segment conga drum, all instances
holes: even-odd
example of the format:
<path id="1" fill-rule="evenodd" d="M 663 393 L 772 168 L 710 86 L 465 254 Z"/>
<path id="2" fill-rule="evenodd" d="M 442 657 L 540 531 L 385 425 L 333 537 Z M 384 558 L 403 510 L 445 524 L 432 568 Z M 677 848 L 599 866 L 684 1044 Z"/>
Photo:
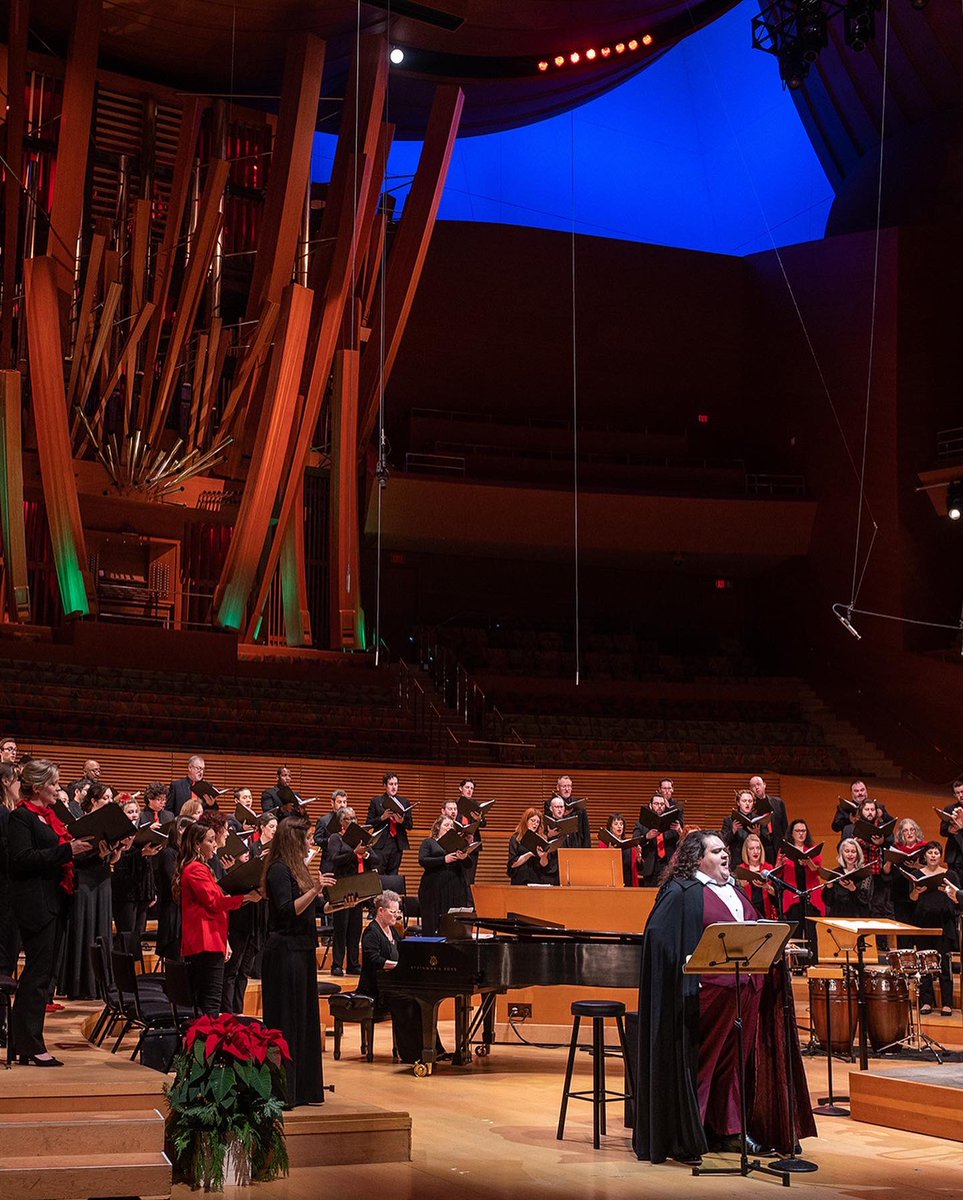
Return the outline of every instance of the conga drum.
<path id="1" fill-rule="evenodd" d="M 908 1036 L 910 1021 L 909 991 L 906 978 L 889 968 L 866 969 L 865 976 L 865 989 L 868 1041 L 876 1052 Z"/>
<path id="2" fill-rule="evenodd" d="M 844 978 L 841 971 L 836 977 L 816 977 L 811 973 L 808 981 L 810 1012 L 815 1036 L 821 1048 L 825 1050 L 827 1041 L 827 1000 L 829 1009 L 829 1022 L 831 1029 L 830 1049 L 833 1054 L 851 1057 L 853 1041 L 858 1027 L 859 1016 L 857 991 L 854 979 Z"/>

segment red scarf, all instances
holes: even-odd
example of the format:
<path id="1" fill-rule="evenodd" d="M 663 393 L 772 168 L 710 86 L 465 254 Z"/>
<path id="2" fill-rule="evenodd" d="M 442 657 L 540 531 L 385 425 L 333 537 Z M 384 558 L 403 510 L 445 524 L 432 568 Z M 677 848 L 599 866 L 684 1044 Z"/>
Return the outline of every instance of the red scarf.
<path id="1" fill-rule="evenodd" d="M 35 803 L 23 797 L 20 802 L 20 806 L 34 813 L 40 820 L 47 824 L 57 836 L 60 844 L 70 844 L 72 838 L 66 827 L 60 819 L 52 809 Z M 68 895 L 73 895 L 75 888 L 75 871 L 72 857 L 63 866 L 61 886 Z"/>

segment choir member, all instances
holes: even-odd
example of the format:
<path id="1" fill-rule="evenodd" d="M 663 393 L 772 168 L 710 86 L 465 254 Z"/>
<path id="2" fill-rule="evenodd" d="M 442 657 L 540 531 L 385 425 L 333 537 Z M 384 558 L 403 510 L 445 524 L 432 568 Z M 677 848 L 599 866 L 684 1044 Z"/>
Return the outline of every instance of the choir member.
<path id="1" fill-rule="evenodd" d="M 342 789 L 337 789 L 332 792 L 331 799 L 331 812 L 320 815 L 315 826 L 313 840 L 315 845 L 319 847 L 321 852 L 320 869 L 327 872 L 331 870 L 328 847 L 331 834 L 340 830 L 340 820 L 332 816 L 348 806 L 348 794 Z"/>
<path id="2" fill-rule="evenodd" d="M 51 807 L 59 797 L 59 772 L 55 763 L 35 758 L 22 766 L 20 804 L 9 816 L 7 831 L 11 906 L 22 938 L 25 964 L 19 978 L 12 1014 L 13 1045 L 21 1063 L 52 1067 L 64 1065 L 46 1050 L 43 1032 L 46 1005 L 53 986 L 66 924 L 66 913 L 75 888 L 74 858 L 91 852 L 91 843 L 72 838 Z"/>
<path id="3" fill-rule="evenodd" d="M 312 876 L 304 860 L 309 850 L 310 822 L 302 817 L 290 817 L 283 820 L 264 857 L 263 889 L 267 900 L 268 930 L 263 952 L 262 971 L 263 1021 L 269 1027 L 279 1029 L 287 1041 L 292 1057 L 286 1064 L 287 1080 L 286 1108 L 324 1102 L 316 960 L 318 899 L 322 888 L 335 883 L 334 875 Z"/>
<path id="4" fill-rule="evenodd" d="M 156 954 L 161 959 L 179 959 L 181 954 L 181 908 L 172 895 L 172 887 L 180 846 L 180 839 L 184 830 L 192 824 L 192 819 L 183 816 L 165 824 L 165 831 L 168 835 L 168 843 L 153 860 L 154 882 L 156 898 L 155 914 L 157 923 L 156 940 Z"/>
<path id="5" fill-rule="evenodd" d="M 948 864 L 958 870 L 963 870 L 963 777 L 952 781 L 953 799 L 945 808 L 951 815 L 951 819 L 942 818 L 940 826 L 940 836 L 946 839 L 945 858 Z"/>
<path id="6" fill-rule="evenodd" d="M 915 873 L 920 880 L 947 871 L 943 886 L 930 889 L 912 885 L 909 898 L 915 907 L 913 923 L 921 928 L 939 928 L 941 933 L 936 945 L 940 955 L 940 968 L 941 1016 L 951 1016 L 953 1009 L 953 983 L 951 961 L 951 953 L 959 950 L 960 878 L 955 870 L 946 866 L 941 847 L 934 841 L 926 845 L 922 867 Z M 920 1012 L 924 1015 L 931 1013 L 936 1001 L 932 974 L 924 974 L 920 983 Z"/>
<path id="7" fill-rule="evenodd" d="M 870 914 L 872 882 L 870 877 L 856 882 L 849 880 L 827 882 L 824 886 L 824 901 L 828 916 L 839 918 L 866 918 Z M 851 872 L 865 866 L 863 850 L 855 838 L 845 838 L 839 844 L 837 854 L 838 864 L 842 871 Z"/>
<path id="8" fill-rule="evenodd" d="M 18 770 L 12 761 L 0 761 L 0 975 L 12 976 L 16 969 L 20 951 L 20 937 L 10 900 L 9 869 L 7 849 L 7 829 L 9 815 L 20 801 L 20 780 Z"/>
<path id="9" fill-rule="evenodd" d="M 753 795 L 757 812 L 772 811 L 770 824 L 772 844 L 775 848 L 786 838 L 788 831 L 788 820 L 785 802 L 778 796 L 768 796 L 765 779 L 758 775 L 754 775 L 749 780 L 749 789 Z"/>
<path id="10" fill-rule="evenodd" d="M 167 787 L 159 781 L 148 785 L 145 791 L 145 803 L 138 822 L 139 826 L 150 826 L 157 830 L 164 830 L 165 826 L 175 820 L 173 813 L 166 807 L 167 793 Z"/>
<path id="11" fill-rule="evenodd" d="M 396 875 L 400 873 L 403 854 L 409 847 L 408 832 L 413 826 L 411 807 L 407 799 L 399 794 L 399 779 L 396 772 L 388 771 L 383 776 L 384 792 L 370 800 L 366 823 L 375 833 L 381 828 L 385 831 L 379 841 L 379 853 L 381 860 L 381 873 L 388 875 Z M 388 801 L 397 801 L 406 810 L 403 817 L 395 812 Z"/>
<path id="12" fill-rule="evenodd" d="M 363 914 L 360 906 L 338 909 L 332 915 L 333 933 L 331 975 L 342 976 L 345 972 L 344 962 L 347 958 L 347 975 L 361 975 L 359 956 Z M 329 857 L 333 875 L 338 879 L 373 871 L 377 873 L 382 865 L 378 855 L 363 842 L 354 848 L 345 842 L 342 835 L 356 818 L 354 809 L 349 806 L 340 811 L 340 831 L 329 839 Z"/>
<path id="13" fill-rule="evenodd" d="M 779 851 L 776 862 L 776 873 L 784 882 L 804 895 L 785 889 L 781 900 L 781 914 L 785 920 L 800 923 L 796 935 L 806 939 L 812 956 L 811 962 L 818 962 L 817 928 L 808 917 L 812 915 L 825 916 L 825 906 L 822 894 L 822 881 L 817 870 L 822 864 L 822 853 L 811 853 L 814 843 L 806 820 L 796 819 L 790 824 L 788 841 L 797 851 L 807 851 L 799 861 Z M 777 896 L 777 911 L 780 907 L 780 902 Z"/>
<path id="14" fill-rule="evenodd" d="M 741 887 L 748 897 L 754 909 L 768 919 L 774 919 L 778 916 L 775 904 L 775 885 L 768 882 L 762 886 L 750 881 L 741 881 Z M 754 872 L 759 873 L 773 869 L 773 864 L 766 861 L 766 848 L 760 836 L 756 833 L 749 833 L 743 841 L 740 855 L 742 864 Z"/>
<path id="15" fill-rule="evenodd" d="M 871 836 L 868 840 L 860 837 L 856 838 L 862 850 L 866 864 L 871 868 L 872 876 L 870 917 L 892 919 L 894 915 L 892 896 L 891 864 L 884 861 L 883 852 L 888 840 L 883 833 Z M 856 816 L 878 827 L 884 819 L 882 810 L 875 800 L 867 798 L 861 805 Z M 853 837 L 855 833 L 855 820 L 844 829 L 844 837 Z M 877 946 L 881 949 L 888 949 L 888 940 L 884 937 L 877 937 Z"/>
<path id="16" fill-rule="evenodd" d="M 660 880 L 679 843 L 682 827 L 677 818 L 664 833 L 647 827 L 642 823 L 640 810 L 640 818 L 633 831 L 633 837 L 644 837 L 645 840 L 640 849 L 640 887 L 657 887 Z M 653 796 L 649 806 L 660 817 L 671 808 L 671 803 L 661 791 Z"/>
<path id="17" fill-rule="evenodd" d="M 103 840 L 87 854 L 78 856 L 75 863 L 75 891 L 67 922 L 62 963 L 60 968 L 58 991 L 72 999 L 97 999 L 97 985 L 90 962 L 89 948 L 100 939 L 107 945 L 111 944 L 113 932 L 112 869 L 119 859 L 125 844 L 112 845 Z M 81 804 L 85 816 L 113 802 L 113 790 L 99 782 L 89 787 Z"/>
<path id="18" fill-rule="evenodd" d="M 167 807 L 176 816 L 181 815 L 184 805 L 192 799 L 196 799 L 193 789 L 195 784 L 203 779 L 205 768 L 205 761 L 200 755 L 192 755 L 189 759 L 187 765 L 186 776 L 172 782 L 168 790 Z"/>
<path id="19" fill-rule="evenodd" d="M 538 853 L 525 849 L 521 843 L 526 831 L 530 830 L 535 833 L 541 833 L 542 819 L 536 808 L 529 808 L 524 811 L 514 832 L 510 838 L 508 848 L 507 871 L 512 885 L 519 886 L 530 884 L 545 884 L 553 882 L 549 854 L 546 850 Z"/>
<path id="20" fill-rule="evenodd" d="M 141 935 L 145 932 L 149 907 L 156 901 L 155 881 L 151 859 L 161 852 L 162 846 L 146 844 L 139 845 L 125 844 L 113 868 L 111 879 L 113 919 L 118 932 L 134 932 Z M 136 827 L 140 819 L 140 807 L 136 800 L 128 799 L 123 805 L 123 811 Z"/>
<path id="21" fill-rule="evenodd" d="M 891 872 L 891 893 L 894 918 L 903 923 L 912 924 L 914 919 L 914 906 L 910 899 L 910 883 L 901 870 L 896 869 Z M 893 832 L 893 848 L 909 853 L 920 850 L 927 844 L 922 829 L 914 819 L 907 817 L 898 821 Z M 911 935 L 897 937 L 897 945 L 908 948 L 915 944 Z M 913 866 L 919 866 L 918 862 L 914 861 Z"/>
<path id="22" fill-rule="evenodd" d="M 217 834 L 214 829 L 195 822 L 182 831 L 178 860 L 172 885 L 172 896 L 180 904 L 182 922 L 181 953 L 189 968 L 195 1004 L 206 1015 L 219 1015 L 221 1005 L 225 957 L 227 950 L 228 913 L 242 905 L 261 901 L 260 891 L 253 890 L 244 895 L 228 896 L 217 886 L 210 865 L 216 851 Z"/>
<path id="23" fill-rule="evenodd" d="M 580 804 L 573 808 L 571 806 L 573 783 L 571 777 L 567 774 L 561 774 L 557 778 L 553 795 L 545 803 L 545 815 L 550 814 L 552 798 L 557 797 L 562 798 L 564 805 L 564 811 L 570 815 L 576 815 L 578 820 L 577 841 L 572 844 L 582 848 L 591 848 L 591 827 L 588 813 L 585 804 Z"/>
<path id="24" fill-rule="evenodd" d="M 625 887 L 639 886 L 640 846 L 621 848 L 621 860 L 623 883 Z M 626 839 L 624 816 L 620 813 L 612 813 L 607 821 L 605 828 L 617 838 Z M 599 845 L 605 847 L 600 841 Z"/>
<path id="25" fill-rule="evenodd" d="M 425 937 L 437 935 L 441 918 L 452 908 L 472 907 L 471 891 L 466 876 L 466 867 L 473 856 L 471 852 L 462 849 L 446 852 L 437 840 L 454 827 L 453 821 L 445 816 L 439 816 L 434 823 L 429 837 L 423 841 L 419 850 L 419 863 L 423 871 L 418 891 L 422 933 Z"/>

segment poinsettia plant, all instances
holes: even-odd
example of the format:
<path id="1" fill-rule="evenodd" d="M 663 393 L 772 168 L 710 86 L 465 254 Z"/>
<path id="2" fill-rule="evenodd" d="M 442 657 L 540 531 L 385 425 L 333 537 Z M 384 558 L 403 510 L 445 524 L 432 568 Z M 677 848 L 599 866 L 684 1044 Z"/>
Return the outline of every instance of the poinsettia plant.
<path id="1" fill-rule="evenodd" d="M 292 1057 L 281 1032 L 266 1028 L 259 1022 L 226 1014 L 216 1017 L 204 1016 L 193 1022 L 186 1034 L 184 1051 L 174 1060 L 175 1080 L 165 1088 L 169 1109 L 166 1131 L 173 1164 L 192 1186 L 217 1191 L 223 1190 L 226 1168 L 233 1167 L 236 1182 L 267 1181 L 289 1172 L 282 1117 L 286 1082 L 284 1062 Z"/>

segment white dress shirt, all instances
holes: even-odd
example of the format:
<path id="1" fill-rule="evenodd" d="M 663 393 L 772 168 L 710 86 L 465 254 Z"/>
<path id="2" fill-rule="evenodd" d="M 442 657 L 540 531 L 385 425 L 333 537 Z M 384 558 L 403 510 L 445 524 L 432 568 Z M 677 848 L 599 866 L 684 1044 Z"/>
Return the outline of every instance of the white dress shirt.
<path id="1" fill-rule="evenodd" d="M 696 871 L 694 877 L 705 886 L 713 888 L 716 894 L 723 902 L 729 910 L 736 921 L 746 921 L 745 910 L 731 878 L 725 884 L 720 883 L 701 871 Z"/>

